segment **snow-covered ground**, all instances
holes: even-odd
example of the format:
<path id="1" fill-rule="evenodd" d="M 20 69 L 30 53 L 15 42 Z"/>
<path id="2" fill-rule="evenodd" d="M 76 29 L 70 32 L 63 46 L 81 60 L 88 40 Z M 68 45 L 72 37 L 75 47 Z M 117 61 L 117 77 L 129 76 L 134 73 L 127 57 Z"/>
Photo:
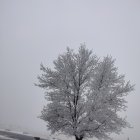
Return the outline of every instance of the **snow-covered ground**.
<path id="1" fill-rule="evenodd" d="M 53 140 L 48 137 L 44 137 L 44 138 L 37 135 L 33 135 L 29 133 L 25 132 L 17 131 L 13 130 L 15 131 L 8 129 L 0 129 L 0 140 L 17 140 L 24 139 L 31 140 L 35 137 L 40 137 L 40 140 Z M 56 138 L 55 140 L 57 140 Z"/>
<path id="2" fill-rule="evenodd" d="M 6 136 L 0 135 L 0 139 L 5 140 L 18 140 L 16 139 L 10 138 Z"/>
<path id="3" fill-rule="evenodd" d="M 46 135 L 43 136 L 42 134 L 41 138 L 43 138 L 47 140 L 67 140 L 65 139 L 70 140 L 74 140 L 74 138 L 70 138 L 63 135 L 56 134 L 50 135 L 52 134 L 45 136 Z M 34 133 L 35 134 L 32 134 L 28 132 L 24 131 L 20 131 L 8 129 L 0 129 L 0 131 L 14 133 L 15 134 L 19 134 L 27 136 L 35 137 L 35 136 L 39 137 L 37 136 L 41 137 L 40 136 Z M 8 136 L 4 135 L 0 135 L 0 140 L 17 140 L 19 139 L 8 138 Z"/>
<path id="4" fill-rule="evenodd" d="M 12 133 L 25 135 L 31 136 L 33 135 L 25 132 L 23 132 L 12 130 L 4 129 L 0 129 L 0 131 L 8 132 Z"/>

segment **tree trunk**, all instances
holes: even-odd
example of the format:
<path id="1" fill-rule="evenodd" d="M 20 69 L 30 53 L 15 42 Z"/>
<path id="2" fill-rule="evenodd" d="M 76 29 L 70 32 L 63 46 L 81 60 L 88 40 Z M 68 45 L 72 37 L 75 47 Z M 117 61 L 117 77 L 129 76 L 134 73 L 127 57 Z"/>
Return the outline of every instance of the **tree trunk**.
<path id="1" fill-rule="evenodd" d="M 78 140 L 82 140 L 83 138 L 84 137 L 80 137 L 80 138 L 76 136 L 75 135 L 75 139 Z"/>

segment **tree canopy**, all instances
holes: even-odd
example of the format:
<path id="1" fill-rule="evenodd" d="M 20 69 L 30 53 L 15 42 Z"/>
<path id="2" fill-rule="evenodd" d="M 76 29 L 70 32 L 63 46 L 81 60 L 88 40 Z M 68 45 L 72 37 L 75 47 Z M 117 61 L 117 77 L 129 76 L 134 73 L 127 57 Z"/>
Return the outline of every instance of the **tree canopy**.
<path id="1" fill-rule="evenodd" d="M 81 140 L 84 138 L 88 138 L 95 137 L 99 139 L 110 139 L 110 133 L 117 133 L 121 132 L 122 128 L 129 127 L 129 123 L 123 118 L 118 115 L 118 112 L 125 111 L 127 101 L 125 100 L 125 96 L 132 91 L 134 86 L 125 80 L 123 75 L 118 74 L 118 70 L 114 64 L 115 60 L 111 56 L 107 56 L 102 59 L 100 59 L 83 45 L 82 44 L 76 54 L 71 48 L 67 48 L 66 52 L 58 56 L 58 58 L 53 62 L 54 66 L 53 70 L 52 68 L 45 67 L 42 63 L 40 68 L 42 72 L 42 75 L 38 76 L 39 83 L 35 85 L 45 89 L 45 97 L 48 102 L 46 106 L 42 110 L 40 118 L 47 122 L 47 127 L 53 132 L 63 132 L 68 135 L 72 135 L 75 136 L 76 140 Z"/>

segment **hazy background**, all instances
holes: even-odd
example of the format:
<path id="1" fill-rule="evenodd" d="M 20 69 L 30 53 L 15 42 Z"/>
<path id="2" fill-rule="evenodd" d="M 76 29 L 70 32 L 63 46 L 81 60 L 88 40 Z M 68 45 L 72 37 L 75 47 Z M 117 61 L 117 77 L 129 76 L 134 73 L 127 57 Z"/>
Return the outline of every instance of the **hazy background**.
<path id="1" fill-rule="evenodd" d="M 119 69 L 119 73 L 126 74 L 126 79 L 135 84 L 135 92 L 131 93 L 127 98 L 128 102 L 128 109 L 124 114 L 124 115 L 134 128 L 132 129 L 125 129 L 122 135 L 119 136 L 115 135 L 113 140 L 126 140 L 128 136 L 132 140 L 140 140 L 140 101 L 140 58 L 140 0 L 0 0 L 0 127 L 8 127 L 34 131 L 42 133 L 46 131 L 45 123 L 37 117 L 45 104 L 43 90 L 33 85 L 37 80 L 36 76 L 40 74 L 40 62 L 47 66 L 52 66 L 52 62 L 59 54 L 64 52 L 67 46 L 76 50 L 77 50 L 81 43 L 85 42 L 87 47 L 88 48 L 93 50 L 93 52 L 102 57 L 110 53 L 116 60 L 116 65 Z"/>

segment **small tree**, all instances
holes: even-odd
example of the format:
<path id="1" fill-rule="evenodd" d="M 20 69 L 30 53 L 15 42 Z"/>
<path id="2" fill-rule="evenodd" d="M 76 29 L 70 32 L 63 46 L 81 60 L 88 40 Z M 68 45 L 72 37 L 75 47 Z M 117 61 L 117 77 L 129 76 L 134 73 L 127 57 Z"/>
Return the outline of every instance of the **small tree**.
<path id="1" fill-rule="evenodd" d="M 74 53 L 71 49 L 67 48 L 67 52 L 59 56 L 54 62 L 54 69 L 52 69 L 45 67 L 41 64 L 41 71 L 43 71 L 42 75 L 38 77 L 39 82 L 40 83 L 36 85 L 46 90 L 45 97 L 48 101 L 47 105 L 43 109 L 40 118 L 44 120 L 47 124 L 48 128 L 53 132 L 63 132 L 66 134 L 75 136 L 75 140 L 81 140 L 84 138 L 88 138 L 95 137 L 99 139 L 103 139 L 110 138 L 109 135 L 111 132 L 118 133 L 123 129 L 121 128 L 129 127 L 129 125 L 124 118 L 121 118 L 118 114 L 119 111 L 126 109 L 126 102 L 124 98 L 129 92 L 133 90 L 133 86 L 129 82 L 125 82 L 124 75 L 120 75 L 117 73 L 117 69 L 114 65 L 114 61 L 111 56 L 104 57 L 103 60 L 99 60 L 99 58 L 90 51 L 86 49 L 84 45 L 81 45 L 78 52 Z"/>

